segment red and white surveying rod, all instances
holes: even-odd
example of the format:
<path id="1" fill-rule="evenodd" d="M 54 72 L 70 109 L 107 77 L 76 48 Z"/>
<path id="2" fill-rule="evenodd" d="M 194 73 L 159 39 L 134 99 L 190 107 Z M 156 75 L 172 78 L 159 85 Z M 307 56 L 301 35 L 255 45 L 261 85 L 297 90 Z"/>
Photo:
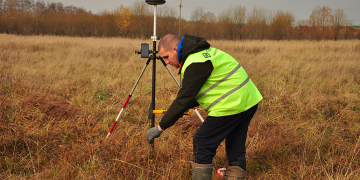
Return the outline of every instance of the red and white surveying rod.
<path id="1" fill-rule="evenodd" d="M 131 96 L 129 95 L 126 101 L 117 117 L 108 134 L 106 137 L 107 139 L 109 135 L 110 135 L 114 128 L 117 123 L 118 120 L 126 106 Z"/>
<path id="2" fill-rule="evenodd" d="M 196 108 L 195 106 L 193 109 L 196 113 L 201 121 L 204 122 L 204 120 Z"/>
<path id="3" fill-rule="evenodd" d="M 121 110 L 118 115 L 108 134 L 106 137 L 107 138 L 109 137 L 115 126 L 122 113 L 130 99 L 136 87 L 139 82 L 139 81 L 143 74 L 151 59 L 151 57 L 150 57 L 147 62 L 140 75 L 132 90 L 127 99 Z"/>

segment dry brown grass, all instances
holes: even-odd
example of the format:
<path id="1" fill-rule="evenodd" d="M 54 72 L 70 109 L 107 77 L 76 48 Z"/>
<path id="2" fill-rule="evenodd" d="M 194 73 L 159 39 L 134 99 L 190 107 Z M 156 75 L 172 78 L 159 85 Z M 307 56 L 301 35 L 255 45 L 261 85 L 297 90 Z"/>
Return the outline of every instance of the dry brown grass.
<path id="1" fill-rule="evenodd" d="M 0 166 L 0 179 L 191 179 L 191 171 L 189 163 L 192 159 L 192 137 L 200 125 L 200 121 L 194 116 L 181 118 L 173 127 L 166 131 L 156 141 L 155 148 L 151 151 L 145 139 L 145 133 L 148 128 L 147 109 L 151 99 L 151 64 L 147 69 L 114 131 L 107 141 L 105 137 L 146 62 L 134 53 L 144 41 L 151 44 L 151 40 L 140 40 L 113 38 L 79 38 L 44 36 L 19 36 L 0 34 Z M 212 45 L 234 56 L 247 71 L 264 96 L 258 111 L 250 125 L 247 144 L 248 171 L 249 179 L 359 179 L 360 173 L 360 41 L 209 41 Z M 178 88 L 162 64 L 158 63 L 157 72 L 157 109 L 166 109 L 175 97 Z M 226 166 L 226 157 L 222 143 L 214 160 L 214 169 Z M 201 113 L 205 116 L 205 112 L 200 108 Z M 175 75 L 177 70 L 171 68 Z M 157 121 L 161 120 L 158 114 Z"/>

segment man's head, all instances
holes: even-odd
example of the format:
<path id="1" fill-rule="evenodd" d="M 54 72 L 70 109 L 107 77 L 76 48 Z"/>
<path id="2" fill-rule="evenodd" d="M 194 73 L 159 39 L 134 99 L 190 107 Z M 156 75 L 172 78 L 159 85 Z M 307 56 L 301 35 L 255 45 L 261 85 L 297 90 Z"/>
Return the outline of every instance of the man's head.
<path id="1" fill-rule="evenodd" d="M 159 43 L 159 53 L 160 55 L 164 60 L 166 64 L 169 64 L 175 67 L 175 68 L 179 68 L 179 62 L 177 52 L 178 45 L 180 41 L 181 40 L 179 36 L 172 34 L 168 34 L 164 36 Z"/>

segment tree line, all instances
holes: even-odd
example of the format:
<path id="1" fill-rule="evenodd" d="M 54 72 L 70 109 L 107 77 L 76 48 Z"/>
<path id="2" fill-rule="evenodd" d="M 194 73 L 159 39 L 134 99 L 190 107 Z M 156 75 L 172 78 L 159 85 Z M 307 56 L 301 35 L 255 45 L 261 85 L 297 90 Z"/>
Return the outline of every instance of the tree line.
<path id="1" fill-rule="evenodd" d="M 166 5 L 158 6 L 157 23 L 157 35 L 162 36 L 168 33 L 178 34 L 182 37 L 185 33 L 212 39 L 242 40 L 255 39 L 261 40 L 268 39 L 276 40 L 291 39 L 308 39 L 317 40 L 326 39 L 331 40 L 360 38 L 359 28 L 352 25 L 341 8 L 333 10 L 327 6 L 318 6 L 314 8 L 309 19 L 296 21 L 293 13 L 288 11 L 281 10 L 274 12 L 269 11 L 263 8 L 259 8 L 255 7 L 249 11 L 243 6 L 239 5 L 232 6 L 216 15 L 212 12 L 205 12 L 202 7 L 197 7 L 191 14 L 190 20 L 180 19 L 175 9 Z M 105 11 L 95 14 L 82 8 L 71 6 L 65 6 L 61 3 L 37 1 L 31 0 L 0 0 L 0 33 L 27 35 L 56 35 L 90 37 L 116 37 L 118 36 L 132 38 L 149 38 L 153 33 L 153 6 L 148 5 L 143 1 L 137 1 L 128 7 L 121 6 L 112 11 Z"/>

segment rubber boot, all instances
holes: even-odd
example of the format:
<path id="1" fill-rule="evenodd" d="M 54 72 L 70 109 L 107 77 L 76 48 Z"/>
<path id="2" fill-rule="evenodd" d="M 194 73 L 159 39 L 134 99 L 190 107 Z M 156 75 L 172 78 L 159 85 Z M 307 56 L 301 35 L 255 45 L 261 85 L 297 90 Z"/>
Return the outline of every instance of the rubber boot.
<path id="1" fill-rule="evenodd" d="M 192 179 L 195 180 L 211 180 L 212 178 L 212 164 L 199 164 L 192 162 L 191 161 L 192 171 Z"/>
<path id="2" fill-rule="evenodd" d="M 225 173 L 226 179 L 227 180 L 244 180 L 246 176 L 246 171 L 240 167 L 238 166 L 228 166 L 228 168 L 227 168 Z"/>

